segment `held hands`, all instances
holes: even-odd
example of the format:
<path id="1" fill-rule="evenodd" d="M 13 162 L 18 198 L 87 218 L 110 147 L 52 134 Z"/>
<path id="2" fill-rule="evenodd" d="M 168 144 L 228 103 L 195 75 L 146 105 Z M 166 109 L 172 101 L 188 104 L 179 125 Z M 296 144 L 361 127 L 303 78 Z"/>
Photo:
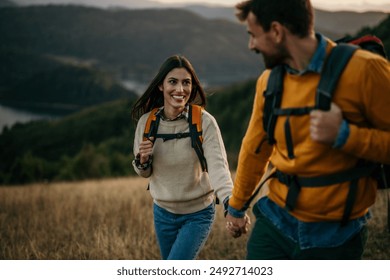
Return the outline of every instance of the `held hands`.
<path id="1" fill-rule="evenodd" d="M 310 114 L 310 135 L 313 140 L 325 144 L 333 144 L 337 137 L 343 118 L 341 109 L 334 103 L 332 101 L 330 111 L 313 110 Z"/>
<path id="2" fill-rule="evenodd" d="M 226 228 L 229 233 L 235 238 L 239 238 L 242 234 L 246 234 L 249 230 L 248 225 L 250 225 L 251 224 L 249 216 L 246 213 L 245 216 L 241 218 L 236 218 L 232 216 L 228 213 L 226 216 Z"/>
<path id="3" fill-rule="evenodd" d="M 141 142 L 139 146 L 140 163 L 142 164 L 147 162 L 152 154 L 153 150 L 153 137 L 151 137 L 151 138 Z"/>

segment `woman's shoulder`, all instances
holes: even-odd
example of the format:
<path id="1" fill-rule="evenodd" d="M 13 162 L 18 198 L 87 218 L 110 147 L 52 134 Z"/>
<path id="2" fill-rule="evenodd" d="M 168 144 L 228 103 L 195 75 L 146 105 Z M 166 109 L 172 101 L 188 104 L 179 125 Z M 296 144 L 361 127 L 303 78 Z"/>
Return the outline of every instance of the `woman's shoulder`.
<path id="1" fill-rule="evenodd" d="M 215 117 L 209 112 L 205 109 L 202 109 L 202 119 L 205 119 L 210 121 L 211 120 L 215 120 Z"/>
<path id="2" fill-rule="evenodd" d="M 146 123 L 151 113 L 151 111 L 148 112 L 142 115 L 139 119 L 137 123 L 137 126 L 145 126 Z"/>
<path id="3" fill-rule="evenodd" d="M 202 111 L 202 126 L 206 127 L 211 125 L 214 126 L 218 126 L 217 122 L 215 118 L 211 113 L 204 109 Z"/>
<path id="4" fill-rule="evenodd" d="M 146 122 L 146 121 L 149 117 L 153 110 L 148 112 L 147 112 L 141 116 L 140 120 L 139 121 L 143 120 L 141 121 L 145 122 Z"/>

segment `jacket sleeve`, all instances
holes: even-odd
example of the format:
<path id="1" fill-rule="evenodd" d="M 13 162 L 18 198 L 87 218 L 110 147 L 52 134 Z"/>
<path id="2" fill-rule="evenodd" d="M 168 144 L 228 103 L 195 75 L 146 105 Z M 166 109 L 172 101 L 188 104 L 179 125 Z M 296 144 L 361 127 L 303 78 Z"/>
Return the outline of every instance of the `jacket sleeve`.
<path id="1" fill-rule="evenodd" d="M 362 101 L 361 110 L 369 125 L 368 127 L 363 127 L 350 123 L 349 126 L 350 133 L 345 144 L 342 148 L 342 151 L 368 160 L 390 164 L 390 116 L 389 112 L 390 108 L 390 63 L 384 59 L 376 58 L 368 61 L 364 66 L 364 77 L 362 77 L 362 83 L 360 96 Z"/>
<path id="2" fill-rule="evenodd" d="M 267 164 L 273 148 L 268 144 L 266 132 L 263 127 L 263 114 L 264 102 L 263 93 L 266 87 L 266 82 L 269 75 L 269 71 L 265 71 L 258 80 L 256 87 L 256 93 L 253 105 L 252 113 L 246 133 L 243 139 L 239 155 L 237 170 L 233 188 L 232 197 L 229 202 L 229 205 L 235 209 L 240 210 L 249 198 L 255 189 L 258 183 L 261 179 L 265 171 L 266 164 Z"/>

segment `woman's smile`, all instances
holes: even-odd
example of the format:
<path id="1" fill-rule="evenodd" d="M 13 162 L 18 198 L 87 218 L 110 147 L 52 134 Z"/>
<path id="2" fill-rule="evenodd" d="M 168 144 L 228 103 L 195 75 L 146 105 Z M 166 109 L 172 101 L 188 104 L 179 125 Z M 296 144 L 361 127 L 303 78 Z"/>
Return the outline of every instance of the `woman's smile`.
<path id="1" fill-rule="evenodd" d="M 164 111 L 167 117 L 175 117 L 183 111 L 190 98 L 192 90 L 192 77 L 190 73 L 184 68 L 175 68 L 169 72 L 163 82 L 159 87 L 160 91 L 162 91 L 164 98 Z"/>

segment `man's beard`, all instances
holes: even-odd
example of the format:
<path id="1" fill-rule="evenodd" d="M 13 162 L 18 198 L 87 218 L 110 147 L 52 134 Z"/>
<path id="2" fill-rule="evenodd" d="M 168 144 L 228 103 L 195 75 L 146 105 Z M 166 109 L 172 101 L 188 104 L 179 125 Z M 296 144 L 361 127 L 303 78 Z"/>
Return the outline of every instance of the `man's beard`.
<path id="1" fill-rule="evenodd" d="M 285 49 L 284 45 L 279 45 L 281 46 L 275 46 L 276 49 L 277 47 L 277 51 L 272 55 L 267 55 L 263 53 L 262 53 L 265 66 L 267 69 L 271 69 L 278 65 L 285 64 L 287 59 L 289 56 L 289 55 L 286 48 Z"/>

